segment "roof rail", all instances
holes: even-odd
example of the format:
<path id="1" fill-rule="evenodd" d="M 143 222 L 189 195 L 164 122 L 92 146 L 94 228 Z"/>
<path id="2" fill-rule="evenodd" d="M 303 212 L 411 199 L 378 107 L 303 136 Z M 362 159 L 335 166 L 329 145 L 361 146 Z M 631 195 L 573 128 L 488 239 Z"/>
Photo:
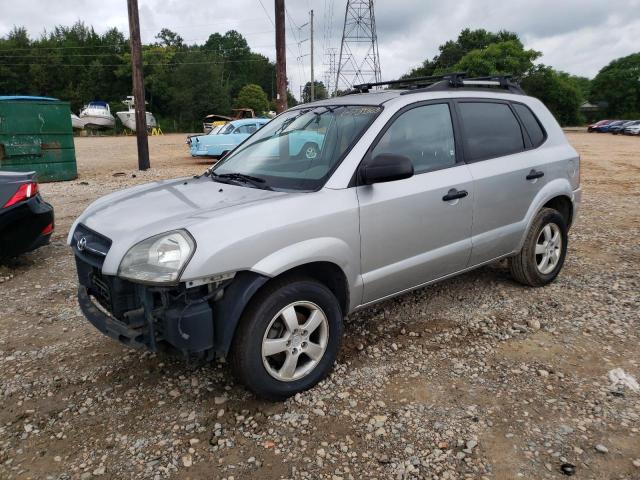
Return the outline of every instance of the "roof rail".
<path id="1" fill-rule="evenodd" d="M 418 77 L 388 81 L 362 84 L 354 86 L 352 91 L 346 93 L 368 93 L 373 87 L 384 86 L 390 87 L 392 86 L 408 90 L 402 94 L 412 93 L 417 91 L 442 90 L 447 90 L 459 88 L 467 88 L 476 89 L 480 88 L 497 89 L 502 89 L 517 94 L 525 94 L 519 85 L 511 80 L 512 75 L 506 75 L 479 77 L 467 78 L 465 73 L 458 72 L 437 76 L 432 76 Z"/>

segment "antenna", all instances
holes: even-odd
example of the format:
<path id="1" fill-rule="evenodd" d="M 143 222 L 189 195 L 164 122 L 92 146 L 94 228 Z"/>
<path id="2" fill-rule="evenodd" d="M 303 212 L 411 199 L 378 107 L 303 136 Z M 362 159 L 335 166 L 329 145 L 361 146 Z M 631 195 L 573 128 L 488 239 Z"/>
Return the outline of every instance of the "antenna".
<path id="1" fill-rule="evenodd" d="M 354 84 L 371 83 L 381 82 L 381 75 L 373 0 L 347 0 L 339 59 L 337 65 L 336 82 L 334 86 L 336 92 L 341 88 L 345 90 L 351 89 Z"/>

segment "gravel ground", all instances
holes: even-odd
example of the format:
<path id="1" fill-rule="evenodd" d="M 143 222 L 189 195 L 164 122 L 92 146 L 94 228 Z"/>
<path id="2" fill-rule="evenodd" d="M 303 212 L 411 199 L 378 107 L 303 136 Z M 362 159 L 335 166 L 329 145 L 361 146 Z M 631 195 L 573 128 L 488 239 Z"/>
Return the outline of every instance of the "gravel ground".
<path id="1" fill-rule="evenodd" d="M 538 290 L 514 284 L 502 262 L 374 306 L 347 319 L 343 346 L 335 372 L 315 389 L 278 404 L 258 401 L 234 381 L 224 363 L 191 368 L 180 360 L 128 349 L 98 333 L 81 315 L 75 301 L 76 281 L 73 258 L 63 241 L 73 220 L 89 202 L 105 193 L 146 181 L 196 173 L 205 169 L 187 156 L 182 136 L 150 137 L 152 172 L 135 172 L 135 138 L 77 138 L 80 177 L 77 181 L 42 185 L 43 196 L 56 207 L 57 227 L 52 244 L 0 268 L 0 478 L 94 478 L 262 478 L 357 479 L 560 478 L 572 474 L 581 479 L 640 479 L 640 393 L 611 381 L 607 373 L 616 367 L 640 379 L 639 322 L 640 139 L 571 132 L 568 137 L 582 155 L 583 204 L 580 219 L 570 233 L 570 249 L 563 272 L 554 284 Z"/>

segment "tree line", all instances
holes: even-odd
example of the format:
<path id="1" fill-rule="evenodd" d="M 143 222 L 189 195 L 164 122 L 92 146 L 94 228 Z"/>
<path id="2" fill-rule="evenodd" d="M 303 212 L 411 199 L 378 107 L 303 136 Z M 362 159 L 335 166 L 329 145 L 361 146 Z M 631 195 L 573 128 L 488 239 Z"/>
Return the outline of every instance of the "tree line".
<path id="1" fill-rule="evenodd" d="M 203 117 L 210 113 L 229 114 L 234 107 L 249 107 L 260 113 L 275 108 L 275 65 L 266 56 L 253 52 L 242 34 L 234 30 L 211 34 L 203 45 L 189 45 L 176 33 L 163 28 L 152 43 L 142 46 L 148 110 L 155 114 L 164 130 L 191 131 L 198 130 Z M 465 29 L 456 38 L 439 46 L 438 54 L 405 74 L 403 78 L 437 75 L 453 72 L 465 72 L 470 76 L 511 75 L 528 94 L 540 98 L 563 125 L 576 125 L 585 122 L 579 107 L 587 101 L 601 106 L 600 116 L 623 118 L 640 118 L 640 52 L 615 60 L 601 70 L 593 80 L 569 74 L 537 62 L 542 53 L 526 48 L 516 33 L 505 31 L 494 32 Z M 21 94 L 53 96 L 70 102 L 75 113 L 87 102 L 97 99 L 109 101 L 113 111 L 125 109 L 121 102 L 131 91 L 131 66 L 128 39 L 115 27 L 100 35 L 80 21 L 70 27 L 59 26 L 35 39 L 30 38 L 25 28 L 17 27 L 0 40 L 0 94 Z M 322 99 L 330 95 L 321 81 L 315 81 L 315 99 Z M 310 83 L 306 83 L 302 95 L 304 103 L 310 100 Z M 296 99 L 289 93 L 289 106 L 296 105 Z"/>
<path id="2" fill-rule="evenodd" d="M 157 35 L 154 42 L 143 46 L 143 56 L 147 109 L 155 114 L 164 130 L 194 131 L 201 128 L 200 124 L 204 116 L 212 113 L 229 114 L 234 107 L 247 107 L 256 109 L 259 114 L 272 109 L 275 95 L 275 64 L 265 56 L 252 51 L 246 40 L 239 32 L 232 30 L 224 34 L 212 33 L 203 45 L 187 45 L 179 35 L 164 28 Z M 121 102 L 132 90 L 130 50 L 128 40 L 123 33 L 114 28 L 101 34 L 79 21 L 71 27 L 59 26 L 35 39 L 30 38 L 25 28 L 16 27 L 6 36 L 0 39 L 0 94 L 20 94 L 53 96 L 70 102 L 72 111 L 77 112 L 89 101 L 98 99 L 108 101 L 113 111 L 127 109 Z M 252 86 L 242 94 L 241 89 L 248 85 Z"/>

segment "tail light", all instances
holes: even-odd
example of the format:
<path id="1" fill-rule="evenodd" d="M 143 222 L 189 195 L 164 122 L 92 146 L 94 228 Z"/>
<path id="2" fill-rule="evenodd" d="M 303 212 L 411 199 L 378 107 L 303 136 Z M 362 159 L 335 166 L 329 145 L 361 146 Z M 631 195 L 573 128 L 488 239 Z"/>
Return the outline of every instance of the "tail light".
<path id="1" fill-rule="evenodd" d="M 34 182 L 28 182 L 30 183 L 21 184 L 18 189 L 14 194 L 3 206 L 3 208 L 7 208 L 18 203 L 29 199 L 35 196 L 38 192 L 38 184 Z"/>
<path id="2" fill-rule="evenodd" d="M 52 233 L 54 229 L 53 224 L 54 223 L 51 223 L 47 225 L 41 232 L 42 235 L 47 235 Z"/>

